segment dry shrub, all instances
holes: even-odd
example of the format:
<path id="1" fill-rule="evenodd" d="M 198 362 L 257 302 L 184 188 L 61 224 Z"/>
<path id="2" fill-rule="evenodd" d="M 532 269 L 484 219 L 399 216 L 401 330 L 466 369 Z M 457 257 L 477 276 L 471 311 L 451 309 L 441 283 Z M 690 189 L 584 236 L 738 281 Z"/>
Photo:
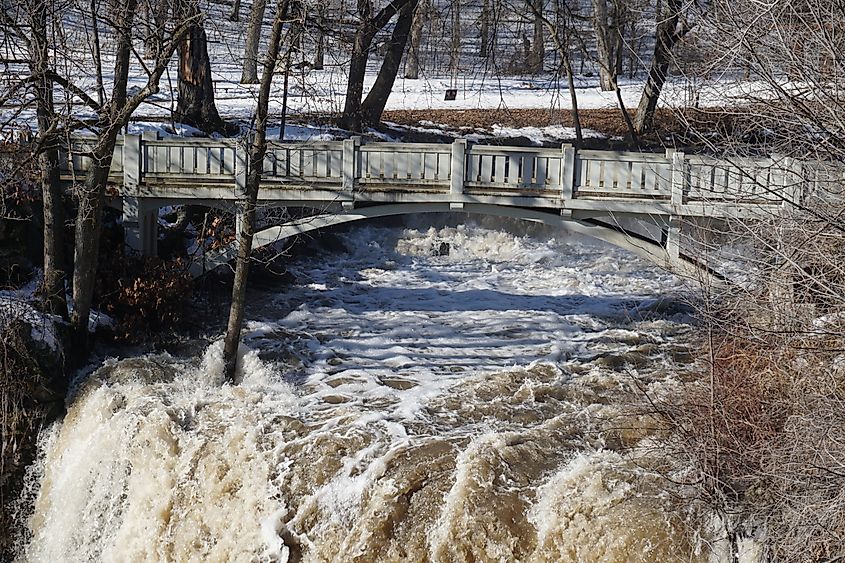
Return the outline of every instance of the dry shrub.
<path id="1" fill-rule="evenodd" d="M 682 412 L 677 414 L 687 441 L 691 443 L 695 462 L 707 484 L 706 489 L 716 495 L 739 499 L 756 482 L 765 463 L 766 454 L 782 432 L 789 413 L 789 375 L 782 369 L 790 360 L 784 356 L 783 350 L 726 336 L 721 342 L 714 342 L 708 385 L 695 387 L 686 399 Z"/>
<path id="2" fill-rule="evenodd" d="M 651 403 L 668 430 L 660 447 L 669 462 L 667 488 L 704 508 L 700 513 L 704 522 L 714 513 L 727 523 L 724 531 L 735 550 L 739 535 L 762 537 L 767 559 L 775 561 L 826 561 L 845 555 L 845 370 L 828 340 L 823 348 L 810 338 L 797 339 L 774 335 L 767 339 L 723 333 L 713 336 L 704 348 L 702 365 L 707 369 L 698 380 L 684 385 L 672 395 Z"/>
<path id="3" fill-rule="evenodd" d="M 114 335 L 117 340 L 126 342 L 161 341 L 174 333 L 183 319 L 192 289 L 191 279 L 183 260 L 164 261 L 159 258 L 117 255 L 100 269 L 98 307 L 115 320 Z"/>

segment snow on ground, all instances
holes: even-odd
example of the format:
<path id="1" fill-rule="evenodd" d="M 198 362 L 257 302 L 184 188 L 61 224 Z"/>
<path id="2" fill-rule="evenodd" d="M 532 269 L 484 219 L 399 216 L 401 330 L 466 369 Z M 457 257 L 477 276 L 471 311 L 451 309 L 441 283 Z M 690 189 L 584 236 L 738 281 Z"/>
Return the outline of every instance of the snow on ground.
<path id="1" fill-rule="evenodd" d="M 20 320 L 31 326 L 31 336 L 33 341 L 42 343 L 53 351 L 59 351 L 60 347 L 56 321 L 51 315 L 44 314 L 33 306 L 34 295 L 40 281 L 39 276 L 35 276 L 27 285 L 18 289 L 0 290 L 0 331 L 16 320 Z"/>

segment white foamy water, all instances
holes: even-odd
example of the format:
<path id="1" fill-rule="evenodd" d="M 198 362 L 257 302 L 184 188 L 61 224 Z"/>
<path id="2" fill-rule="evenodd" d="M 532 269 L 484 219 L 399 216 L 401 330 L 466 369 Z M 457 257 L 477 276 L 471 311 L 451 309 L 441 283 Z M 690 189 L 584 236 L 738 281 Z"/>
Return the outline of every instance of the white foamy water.
<path id="1" fill-rule="evenodd" d="M 682 291 L 676 279 L 618 250 L 583 241 L 521 236 L 469 225 L 421 231 L 362 227 L 341 235 L 351 252 L 301 259 L 290 267 L 298 283 L 286 289 L 253 292 L 237 386 L 221 385 L 220 342 L 212 344 L 202 357 L 182 359 L 161 355 L 106 362 L 70 401 L 67 418 L 42 437 L 42 459 L 31 471 L 30 485 L 38 494 L 20 557 L 28 561 L 685 561 L 702 558 L 671 499 L 662 497 L 657 475 L 637 452 L 637 441 L 647 434 L 623 408 L 634 394 L 633 377 L 656 390 L 673 383 L 688 321 L 677 307 L 658 305 L 658 299 Z M 443 243 L 449 246 L 448 256 L 432 255 Z"/>

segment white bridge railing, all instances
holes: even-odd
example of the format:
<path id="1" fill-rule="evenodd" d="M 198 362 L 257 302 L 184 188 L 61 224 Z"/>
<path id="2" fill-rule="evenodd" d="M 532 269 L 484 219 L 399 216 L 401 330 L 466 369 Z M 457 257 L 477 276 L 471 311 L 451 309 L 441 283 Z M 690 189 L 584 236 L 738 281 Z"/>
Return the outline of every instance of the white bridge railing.
<path id="1" fill-rule="evenodd" d="M 419 200 L 466 202 L 481 197 L 511 198 L 514 205 L 524 204 L 527 197 L 536 205 L 576 209 L 595 209 L 695 216 L 731 216 L 744 207 L 796 203 L 796 193 L 791 189 L 798 162 L 791 159 L 719 160 L 669 151 L 664 154 L 579 150 L 565 144 L 561 149 L 480 145 L 471 145 L 461 139 L 449 144 L 391 143 L 364 143 L 355 138 L 336 142 L 270 142 L 265 159 L 260 198 L 292 200 L 326 199 L 327 193 L 344 202 L 385 200 L 385 194 L 412 194 Z M 236 199 L 242 195 L 246 179 L 247 156 L 244 145 L 234 139 L 158 138 L 153 132 L 118 139 L 111 170 L 112 180 L 121 186 L 121 195 L 165 199 Z M 83 175 L 91 163 L 86 153 L 91 142 L 77 139 L 64 163 L 64 177 Z"/>

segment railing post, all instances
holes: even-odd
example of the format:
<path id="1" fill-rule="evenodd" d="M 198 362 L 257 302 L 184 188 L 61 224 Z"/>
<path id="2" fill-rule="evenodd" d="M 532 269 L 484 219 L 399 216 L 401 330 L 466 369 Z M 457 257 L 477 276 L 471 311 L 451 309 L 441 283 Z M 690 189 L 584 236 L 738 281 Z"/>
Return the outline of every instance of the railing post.
<path id="1" fill-rule="evenodd" d="M 672 259 L 676 259 L 680 257 L 681 227 L 681 216 L 673 215 L 669 217 L 666 235 L 666 245 L 665 245 L 667 252 Z"/>
<path id="2" fill-rule="evenodd" d="M 235 178 L 234 197 L 237 199 L 246 197 L 246 189 L 248 169 L 248 160 L 247 147 L 250 145 L 249 138 L 245 138 L 240 142 L 238 142 L 235 148 Z"/>
<path id="3" fill-rule="evenodd" d="M 454 201 L 449 205 L 455 209 L 462 207 L 463 203 L 460 199 L 464 192 L 467 142 L 466 139 L 456 139 L 452 144 L 450 180 L 450 193 Z"/>
<path id="4" fill-rule="evenodd" d="M 142 138 L 138 135 L 128 135 L 124 135 L 123 154 L 124 193 L 137 196 L 141 180 L 142 160 Z"/>
<path id="5" fill-rule="evenodd" d="M 348 200 L 341 203 L 343 207 L 349 209 L 354 208 L 354 194 L 358 181 L 358 171 L 360 167 L 358 163 L 360 156 L 361 137 L 355 136 L 343 141 L 342 158 L 342 189 Z"/>
<path id="6" fill-rule="evenodd" d="M 802 192 L 803 166 L 800 160 L 791 157 L 783 158 L 783 169 L 781 173 L 783 189 L 783 204 L 784 210 L 790 209 L 794 209 L 800 205 Z"/>
<path id="7" fill-rule="evenodd" d="M 567 209 L 569 202 L 573 200 L 575 196 L 575 180 L 576 150 L 571 144 L 563 144 L 561 148 L 563 153 L 561 170 L 562 202 L 562 216 L 565 209 L 567 213 L 571 213 L 571 209 Z"/>
<path id="8" fill-rule="evenodd" d="M 671 158 L 672 164 L 671 171 L 671 204 L 674 206 L 680 206 L 684 204 L 684 198 L 686 179 L 686 173 L 685 156 L 683 152 L 679 151 L 671 151 L 667 150 L 667 157 Z"/>

